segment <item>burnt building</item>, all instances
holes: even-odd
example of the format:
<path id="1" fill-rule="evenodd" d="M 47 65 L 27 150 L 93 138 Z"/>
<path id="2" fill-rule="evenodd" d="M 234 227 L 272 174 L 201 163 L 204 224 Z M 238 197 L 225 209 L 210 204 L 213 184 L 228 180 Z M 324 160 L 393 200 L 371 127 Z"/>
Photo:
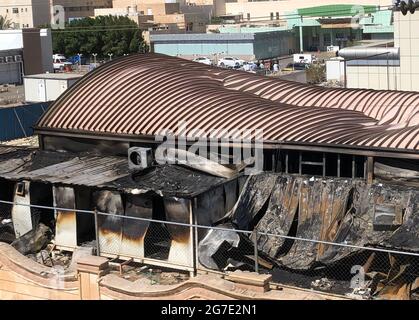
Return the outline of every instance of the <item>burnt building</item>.
<path id="1" fill-rule="evenodd" d="M 220 269 L 239 264 L 238 259 L 217 259 L 217 252 L 247 242 L 237 235 L 215 230 L 210 232 L 182 225 L 162 226 L 164 221 L 242 229 L 275 232 L 280 234 L 361 246 L 376 245 L 412 251 L 419 249 L 417 224 L 419 191 L 419 93 L 409 92 L 321 88 L 237 71 L 221 69 L 158 54 L 145 54 L 125 57 L 105 64 L 81 79 L 52 104 L 35 128 L 40 140 L 40 150 L 0 149 L 1 200 L 37 205 L 39 209 L 13 205 L 8 208 L 17 236 L 23 235 L 42 221 L 55 227 L 55 245 L 71 250 L 86 241 L 97 240 L 99 254 L 135 259 L 192 271 L 198 268 Z M 201 147 L 218 159 L 224 156 L 222 149 L 229 150 L 236 144 L 256 162 L 257 155 L 264 155 L 260 173 L 248 176 L 242 165 L 233 163 L 229 154 L 224 165 L 156 164 L 156 154 L 169 132 L 178 146 L 182 141 L 192 154 Z M 272 242 L 256 233 L 249 238 L 256 237 L 259 251 L 290 268 L 307 269 L 315 263 L 329 264 L 344 258 L 355 250 L 337 250 L 326 245 Z M 128 154 L 133 148 L 144 151 L 150 159 L 142 171 L 129 168 Z M 209 140 L 217 142 L 215 152 L 204 143 Z M 112 215 L 90 215 L 82 212 L 91 210 Z M 54 205 L 57 209 L 53 213 L 41 208 Z M 125 217 L 138 217 L 144 220 L 129 220 Z M 99 228 L 95 235 L 95 220 Z"/>

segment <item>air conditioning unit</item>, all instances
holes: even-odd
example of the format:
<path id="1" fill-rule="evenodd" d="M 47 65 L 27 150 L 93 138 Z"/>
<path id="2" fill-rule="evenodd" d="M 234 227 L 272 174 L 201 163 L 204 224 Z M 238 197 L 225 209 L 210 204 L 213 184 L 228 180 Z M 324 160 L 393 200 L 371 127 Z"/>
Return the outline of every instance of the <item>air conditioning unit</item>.
<path id="1" fill-rule="evenodd" d="M 20 55 L 15 55 L 14 58 L 15 62 L 22 62 L 22 56 Z"/>
<path id="2" fill-rule="evenodd" d="M 142 170 L 147 168 L 151 166 L 153 161 L 153 153 L 151 148 L 133 147 L 132 147 L 128 149 L 128 166 L 130 170 Z"/>
<path id="3" fill-rule="evenodd" d="M 12 56 L 7 56 L 6 58 L 6 62 L 9 63 L 14 62 L 14 60 Z"/>

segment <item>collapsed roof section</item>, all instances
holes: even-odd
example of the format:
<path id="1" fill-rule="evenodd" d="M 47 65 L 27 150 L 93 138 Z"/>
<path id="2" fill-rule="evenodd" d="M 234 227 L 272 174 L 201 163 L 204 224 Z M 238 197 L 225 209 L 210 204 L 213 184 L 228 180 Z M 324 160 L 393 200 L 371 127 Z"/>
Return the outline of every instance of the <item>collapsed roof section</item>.
<path id="1" fill-rule="evenodd" d="M 162 196 L 178 196 L 187 198 L 196 196 L 227 182 L 228 180 L 176 165 L 164 165 L 150 168 L 139 173 L 132 174 L 128 169 L 127 159 L 122 157 L 100 156 L 86 154 L 78 155 L 74 154 L 33 150 L 28 149 L 24 150 L 13 148 L 0 148 L 0 176 L 5 179 L 17 181 L 22 180 L 50 183 L 58 185 L 94 187 L 136 194 L 148 192 L 153 192 Z"/>
<path id="2" fill-rule="evenodd" d="M 134 141 L 151 141 L 164 130 L 169 130 L 176 135 L 198 138 L 231 138 L 225 134 L 230 130 L 263 130 L 264 144 L 300 144 L 333 147 L 341 146 L 353 149 L 364 148 L 411 153 L 417 156 L 419 152 L 419 94 L 412 92 L 336 89 L 323 88 L 259 76 L 249 73 L 221 69 L 158 54 L 140 54 L 122 58 L 106 64 L 86 76 L 57 100 L 38 123 L 37 132 L 43 135 L 62 135 L 85 138 L 100 135 L 103 139 Z M 178 125 L 182 121 L 187 123 L 186 129 Z M 245 138 L 255 138 L 255 131 Z"/>
<path id="3" fill-rule="evenodd" d="M 284 265 L 293 269 L 307 269 L 315 263 L 329 264 L 342 259 L 366 246 L 378 246 L 415 252 L 419 252 L 419 226 L 416 222 L 419 218 L 419 191 L 415 188 L 381 184 L 368 185 L 365 181 L 353 179 L 330 179 L 298 177 L 268 173 L 251 176 L 245 185 L 238 201 L 232 212 L 232 222 L 240 229 L 254 230 L 253 236 L 257 236 L 258 248 L 273 259 L 277 259 Z M 298 238 L 345 244 L 360 247 L 340 247 L 322 243 L 296 241 L 284 251 L 286 239 L 267 236 L 259 233 L 268 233 L 286 236 L 290 235 Z M 293 223 L 297 224 L 292 228 Z"/>

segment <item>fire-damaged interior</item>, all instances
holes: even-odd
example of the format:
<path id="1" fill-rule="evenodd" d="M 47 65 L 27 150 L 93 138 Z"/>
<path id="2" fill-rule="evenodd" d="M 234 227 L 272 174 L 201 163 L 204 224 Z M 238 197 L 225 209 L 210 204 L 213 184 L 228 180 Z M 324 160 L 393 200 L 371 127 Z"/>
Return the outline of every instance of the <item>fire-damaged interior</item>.
<path id="1" fill-rule="evenodd" d="M 160 55 L 139 55 L 110 62 L 90 73 L 58 99 L 39 122 L 35 132 L 39 135 L 40 148 L 0 147 L 0 240 L 9 243 L 21 253 L 30 257 L 46 248 L 75 254 L 83 247 L 102 257 L 185 271 L 221 273 L 232 270 L 247 270 L 272 274 L 274 282 L 335 293 L 382 298 L 418 299 L 419 281 L 419 141 L 418 104 L 413 103 L 412 94 L 345 90 L 339 91 L 301 85 L 228 70 L 222 70 Z M 238 144 L 249 157 L 240 163 L 232 161 L 233 155 L 221 152 L 234 148 L 222 133 L 236 125 L 251 128 L 261 127 L 266 134 L 263 145 L 259 145 L 254 132 L 245 137 L 251 146 Z M 157 149 L 167 140 L 158 138 L 161 128 L 167 127 L 175 134 L 179 150 L 171 155 L 175 161 L 161 164 Z M 218 127 L 214 135 L 219 143 L 215 152 L 215 159 L 228 159 L 222 165 L 214 159 L 214 149 L 209 148 L 206 158 L 200 155 L 200 147 L 190 148 L 197 141 L 205 141 L 213 137 L 202 129 Z M 177 122 L 185 118 L 194 126 L 182 131 Z M 190 154 L 201 159 L 198 163 L 179 159 Z M 180 149 L 183 136 L 194 138 L 185 142 L 186 151 Z M 262 167 L 257 167 L 257 159 L 262 154 Z M 379 103 L 381 98 L 390 104 L 384 107 Z M 111 98 L 100 93 L 113 91 Z"/>
<path id="2" fill-rule="evenodd" d="M 372 184 L 363 177 L 309 175 L 301 173 L 274 172 L 265 168 L 265 172 L 249 176 L 239 172 L 232 178 L 222 178 L 182 165 L 153 165 L 141 171 L 129 171 L 126 157 L 103 156 L 11 148 L 0 148 L 1 199 L 1 241 L 10 243 L 23 254 L 34 254 L 52 241 L 56 249 L 71 251 L 89 244 L 97 254 L 111 258 L 129 259 L 191 271 L 255 270 L 254 242 L 257 244 L 259 271 L 273 274 L 275 281 L 309 288 L 321 278 L 318 289 L 338 293 L 350 293 L 351 269 L 354 265 L 363 267 L 372 294 L 385 297 L 394 295 L 405 298 L 415 297 L 419 264 L 416 256 L 398 254 L 396 251 L 419 253 L 419 198 L 414 162 L 403 162 L 401 181 L 406 181 L 408 185 L 390 183 L 377 177 Z M 378 159 L 374 167 L 386 173 L 398 160 Z M 391 249 L 394 253 L 364 250 L 365 247 Z M 189 227 L 188 224 L 218 227 L 214 229 Z M 302 155 L 296 159 L 317 158 L 319 154 Z M 350 168 L 356 167 L 356 158 L 351 156 Z M 322 158 L 339 159 L 339 155 L 328 155 Z M 286 159 L 287 153 L 278 156 L 273 159 Z M 252 232 L 245 234 L 234 230 L 247 230 Z M 347 244 L 351 246 L 337 246 L 330 243 Z M 349 169 L 347 176 L 355 172 Z"/>

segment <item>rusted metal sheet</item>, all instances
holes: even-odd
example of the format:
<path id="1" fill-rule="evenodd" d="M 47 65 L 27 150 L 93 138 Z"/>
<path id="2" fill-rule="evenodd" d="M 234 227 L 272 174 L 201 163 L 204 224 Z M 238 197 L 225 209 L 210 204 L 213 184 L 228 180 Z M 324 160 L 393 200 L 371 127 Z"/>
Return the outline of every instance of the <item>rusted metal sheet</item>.
<path id="1" fill-rule="evenodd" d="M 58 208 L 74 209 L 70 211 L 67 211 L 56 209 L 56 221 L 55 240 L 55 244 L 59 246 L 63 246 L 73 248 L 77 247 L 77 224 L 76 205 L 75 192 L 73 188 L 69 187 L 54 186 L 53 189 L 54 206 Z"/>
<path id="2" fill-rule="evenodd" d="M 384 150 L 389 148 L 418 153 L 419 146 L 419 93 L 413 92 L 337 89 L 323 88 L 241 72 L 221 69 L 158 54 L 144 54 L 124 57 L 95 70 L 60 97 L 49 109 L 38 124 L 37 131 L 53 135 L 58 132 L 79 136 L 94 134 L 152 139 L 165 128 L 178 136 L 191 136 L 203 138 L 228 138 L 228 130 L 261 129 L 266 143 L 295 143 L 374 148 Z M 253 140 L 257 136 L 253 132 L 245 137 Z M 181 120 L 187 123 L 186 129 L 178 125 Z"/>

